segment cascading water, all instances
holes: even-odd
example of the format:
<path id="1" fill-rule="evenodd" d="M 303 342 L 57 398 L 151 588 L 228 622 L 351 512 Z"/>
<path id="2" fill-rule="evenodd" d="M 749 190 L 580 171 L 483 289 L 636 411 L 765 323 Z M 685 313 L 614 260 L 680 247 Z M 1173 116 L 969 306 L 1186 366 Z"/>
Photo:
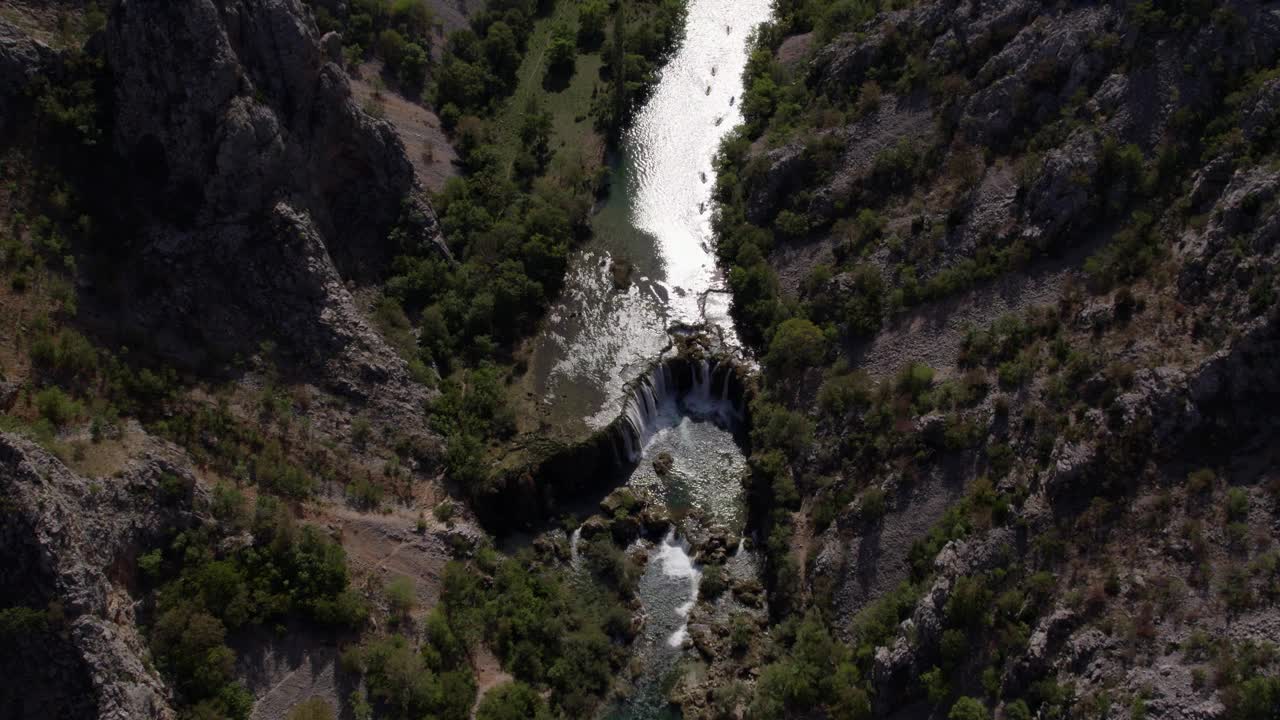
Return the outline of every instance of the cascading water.
<path id="1" fill-rule="evenodd" d="M 579 548 L 581 537 L 582 528 L 579 526 L 572 531 L 569 541 L 570 555 L 570 563 L 575 570 L 579 568 L 580 562 Z"/>
<path id="2" fill-rule="evenodd" d="M 725 283 L 714 256 L 711 216 L 715 156 L 725 135 L 741 122 L 742 77 L 750 32 L 770 16 L 771 0 L 688 0 L 685 36 L 623 141 L 608 202 L 594 218 L 594 243 L 572 259 L 565 291 L 531 350 L 528 392 L 538 403 L 543 426 L 586 431 L 610 428 L 614 455 L 630 488 L 664 505 L 688 527 L 721 527 L 740 534 L 745 528 L 743 481 L 747 473 L 746 460 L 735 436 L 743 421 L 742 387 L 736 362 L 663 356 L 672 348 L 674 328 L 700 328 L 719 340 L 721 350 L 735 351 L 740 347 L 728 311 Z M 650 558 L 637 590 L 646 622 L 634 648 L 634 693 L 604 713 L 611 720 L 651 720 L 672 715 L 662 691 L 663 679 L 682 670 L 689 614 L 696 608 L 701 572 L 677 530 L 646 548 Z M 755 573 L 754 554 L 740 549 L 730 561 L 734 574 Z M 620 289 L 610 268 L 620 260 L 633 269 L 629 283 Z M 574 567 L 579 567 L 577 533 L 569 539 Z M 670 457 L 659 472 L 652 459 Z"/>

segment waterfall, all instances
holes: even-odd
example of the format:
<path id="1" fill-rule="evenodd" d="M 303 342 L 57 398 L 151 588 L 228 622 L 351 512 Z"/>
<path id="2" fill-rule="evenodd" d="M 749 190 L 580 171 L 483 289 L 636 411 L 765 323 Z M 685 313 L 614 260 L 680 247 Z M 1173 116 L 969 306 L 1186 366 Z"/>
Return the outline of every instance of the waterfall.
<path id="1" fill-rule="evenodd" d="M 624 403 L 623 413 L 613 433 L 615 462 L 619 464 L 639 462 L 646 448 L 656 433 L 663 429 L 679 423 L 678 406 L 702 419 L 713 418 L 718 424 L 731 423 L 742 416 L 729 394 L 734 365 L 702 359 L 686 361 L 689 371 L 689 385 L 684 389 L 674 378 L 673 361 L 662 362 L 634 381 Z M 715 389 L 716 373 L 722 373 L 724 377 L 721 387 Z"/>
<path id="2" fill-rule="evenodd" d="M 609 438 L 609 446 L 613 457 L 614 465 L 619 467 L 623 464 L 621 455 L 619 451 L 618 442 L 618 438 L 616 433 L 610 433 Z"/>
<path id="3" fill-rule="evenodd" d="M 621 434 L 625 452 L 628 462 L 638 462 L 640 455 L 633 433 L 637 432 L 633 424 L 629 415 L 626 419 L 626 427 L 621 428 Z"/>
<path id="4" fill-rule="evenodd" d="M 579 545 L 582 528 L 580 524 L 571 534 L 569 539 L 570 559 L 571 565 L 576 568 L 579 562 Z"/>
<path id="5" fill-rule="evenodd" d="M 713 368 L 705 359 L 702 363 L 706 381 L 702 389 L 704 401 L 710 402 L 712 395 L 713 382 L 715 373 L 720 367 L 719 361 Z"/>
<path id="6" fill-rule="evenodd" d="M 688 600 L 675 607 L 674 611 L 678 619 L 679 625 L 667 638 L 668 646 L 677 647 L 682 645 L 687 635 L 687 627 L 688 617 L 696 603 L 701 576 L 701 572 L 688 553 L 688 544 L 682 539 L 677 540 L 674 528 L 669 531 L 656 550 L 655 560 L 659 563 L 665 576 L 677 580 L 688 579 Z"/>

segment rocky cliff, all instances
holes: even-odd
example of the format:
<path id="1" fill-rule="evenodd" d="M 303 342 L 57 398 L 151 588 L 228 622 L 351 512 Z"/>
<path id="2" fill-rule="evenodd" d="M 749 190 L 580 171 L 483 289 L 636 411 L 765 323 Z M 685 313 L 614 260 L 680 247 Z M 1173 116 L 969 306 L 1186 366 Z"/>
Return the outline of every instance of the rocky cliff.
<path id="1" fill-rule="evenodd" d="M 321 367 L 331 386 L 354 395 L 387 383 L 412 396 L 402 363 L 358 316 L 344 283 L 376 279 L 397 249 L 387 235 L 404 214 L 420 217 L 410 242 L 441 243 L 436 225 L 400 143 L 387 125 L 368 116 L 354 103 L 345 73 L 324 50 L 308 15 L 297 0 L 175 3 L 127 1 L 113 6 L 105 35 L 106 56 L 115 94 L 112 143 L 136 182 L 131 191 L 138 219 L 137 237 L 129 244 L 136 259 L 126 312 L 172 352 L 185 355 L 208 348 L 224 357 L 268 339 L 312 367 Z"/>
<path id="2" fill-rule="evenodd" d="M 367 116 L 353 99 L 346 75 L 319 36 L 307 11 L 298 1 L 169 3 L 129 1 L 110 4 L 106 28 L 87 41 L 89 55 L 102 54 L 111 101 L 101 112 L 110 133 L 110 165 L 91 178 L 86 191 L 107 200 L 115 216 L 106 247 L 85 248 L 99 266 L 84 294 L 108 305 L 87 304 L 88 316 L 108 335 L 194 369 L 217 369 L 234 357 L 252 355 L 268 340 L 288 362 L 338 393 L 362 399 L 373 394 L 393 405 L 422 395 L 408 380 L 405 365 L 357 312 L 349 289 L 378 280 L 402 242 L 445 249 L 435 218 L 401 144 L 387 124 Z M 32 77 L 63 74 L 67 51 L 56 51 L 0 20 L 0 89 L 20 118 Z M 405 230 L 396 242 L 387 239 L 397 224 Z"/>
<path id="3" fill-rule="evenodd" d="M 815 439 L 761 495 L 770 503 L 793 481 L 804 498 L 792 508 L 762 507 L 766 528 L 785 539 L 770 556 L 775 593 L 786 596 L 803 576 L 797 607 L 816 607 L 854 651 L 870 709 L 879 716 L 941 715 L 967 695 L 1006 717 L 1249 717 L 1280 669 L 1265 648 L 1278 624 L 1275 563 L 1277 481 L 1270 447 L 1279 428 L 1267 410 L 1280 396 L 1277 342 L 1276 67 L 1280 57 L 1280 4 L 1235 0 L 1218 3 L 917 2 L 860 14 L 788 2 L 748 73 L 747 136 L 729 143 L 719 195 L 721 256 L 732 265 L 738 316 L 773 355 L 794 324 L 817 326 L 815 367 L 770 374 L 766 395 L 812 423 Z M 762 681 L 757 708 L 777 691 Z"/>
<path id="4" fill-rule="evenodd" d="M 149 661 L 149 654 L 135 624 L 136 599 L 132 595 L 137 557 L 167 535 L 193 523 L 192 504 L 200 491 L 179 450 L 157 443 L 117 477 L 88 478 L 77 475 L 49 453 L 20 437 L 4 433 L 0 438 L 0 489 L 5 499 L 0 521 L 0 545 L 4 549 L 0 572 L 0 607 L 25 608 L 44 614 L 34 630 L 10 631 L 2 664 L 5 681 L 0 684 L 0 718 L 108 718 L 122 720 L 175 717 L 169 705 L 169 691 Z"/>
<path id="5" fill-rule="evenodd" d="M 28 306 L 42 323 L 69 321 L 109 349 L 215 381 L 223 397 L 258 391 L 259 372 L 299 390 L 306 435 L 283 440 L 294 472 L 319 472 L 313 458 L 341 450 L 344 474 L 383 460 L 380 435 L 353 450 L 353 417 L 371 418 L 417 449 L 430 442 L 425 406 L 429 393 L 368 319 L 366 290 L 384 279 L 391 259 L 408 245 L 448 255 L 432 209 L 396 134 L 358 106 L 335 51 L 337 38 L 320 38 L 307 9 L 298 0 L 202 0 L 183 2 L 121 0 L 103 4 L 106 22 L 82 39 L 68 30 L 53 43 L 48 27 L 80 28 L 78 4 L 20 3 L 0 16 L 0 150 L 57 178 L 86 210 L 64 256 L 80 312 L 71 320 L 39 292 L 9 295 L 24 319 L 4 341 L 20 360 L 3 368 L 5 428 L 21 427 L 52 450 L 89 446 L 87 412 L 42 434 L 30 431 L 37 391 L 54 384 L 53 371 L 27 367 Z M 0 434 L 0 638 L 7 647 L 0 665 L 0 718 L 173 718 L 175 702 L 139 633 L 135 612 L 148 606 L 136 559 L 194 521 L 201 489 L 193 469 L 201 450 L 162 443 L 128 419 L 126 432 L 94 424 L 92 445 L 104 440 L 129 459 L 109 478 L 78 475 L 51 452 L 17 435 Z M 7 272 L 13 271 L 11 249 L 33 240 L 12 191 L 0 199 Z M 103 132 L 75 147 L 43 126 L 52 113 L 93 121 Z M 96 408 L 104 399 L 100 382 L 82 377 L 66 390 Z M 206 448 L 248 439 L 210 432 L 195 440 Z M 180 412 L 194 412 L 210 399 L 197 393 Z M 73 88 L 101 88 L 100 96 L 75 98 Z M 201 481 L 210 482 L 209 455 L 200 455 Z M 89 363 L 97 368 L 99 350 L 85 346 Z M 251 445 L 265 441 L 255 429 Z"/>

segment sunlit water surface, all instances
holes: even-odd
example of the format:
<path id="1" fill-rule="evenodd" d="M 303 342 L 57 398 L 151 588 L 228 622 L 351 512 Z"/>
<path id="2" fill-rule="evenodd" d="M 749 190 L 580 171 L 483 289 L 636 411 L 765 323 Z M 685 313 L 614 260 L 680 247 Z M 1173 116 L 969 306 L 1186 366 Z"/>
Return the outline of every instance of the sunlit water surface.
<path id="1" fill-rule="evenodd" d="M 627 381 L 637 376 L 669 343 L 668 329 L 677 324 L 713 323 L 733 346 L 738 341 L 728 314 L 729 300 L 712 246 L 711 197 L 715 180 L 713 162 L 722 138 L 742 120 L 740 104 L 749 33 L 770 15 L 770 0 L 689 0 L 685 40 L 662 70 L 660 81 L 628 133 L 615 164 L 611 196 L 594 220 L 594 241 L 572 259 L 565 292 L 551 310 L 546 328 L 533 345 L 530 363 L 536 395 L 554 426 L 584 422 L 593 430 L 604 426 L 615 418 Z M 629 288 L 616 289 L 610 267 L 616 259 L 634 267 Z"/>
<path id="2" fill-rule="evenodd" d="M 660 81 L 626 137 L 615 164 L 611 197 L 594 219 L 595 241 L 572 259 L 564 297 L 552 308 L 546 328 L 534 344 L 530 364 L 535 393 L 553 427 L 602 428 L 618 417 L 626 398 L 627 384 L 645 372 L 671 342 L 669 331 L 675 326 L 710 324 L 731 348 L 739 346 L 722 277 L 712 248 L 711 197 L 715 180 L 713 162 L 721 140 L 741 121 L 740 104 L 749 33 L 770 15 L 770 0 L 689 0 L 685 39 L 663 70 Z M 735 408 L 707 390 L 701 396 L 657 398 L 639 446 L 640 460 L 625 482 L 676 512 L 692 512 L 705 524 L 720 525 L 740 534 L 746 522 L 741 488 L 747 462 L 731 431 Z M 641 670 L 628 697 L 602 713 L 611 720 L 651 720 L 675 716 L 665 701 L 665 687 L 685 653 L 688 615 L 696 602 L 701 569 L 692 561 L 685 541 L 674 533 L 649 548 L 649 561 L 637 588 L 645 616 L 644 630 L 634 645 L 634 661 Z M 629 287 L 616 288 L 610 265 L 622 260 L 634 268 Z M 741 551 L 729 565 L 735 575 L 755 573 L 754 560 Z M 665 451 L 674 459 L 673 471 L 659 476 L 651 461 Z"/>

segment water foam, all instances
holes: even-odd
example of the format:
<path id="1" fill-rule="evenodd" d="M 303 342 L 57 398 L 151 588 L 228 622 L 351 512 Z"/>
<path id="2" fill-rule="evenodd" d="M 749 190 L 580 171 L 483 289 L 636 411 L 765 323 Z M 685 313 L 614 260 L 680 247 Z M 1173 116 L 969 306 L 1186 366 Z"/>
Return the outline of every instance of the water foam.
<path id="1" fill-rule="evenodd" d="M 688 617 L 696 603 L 702 573 L 689 554 L 689 547 L 685 541 L 676 538 L 674 530 L 670 530 L 655 550 L 653 561 L 659 563 L 663 573 L 667 577 L 675 579 L 687 579 L 689 584 L 689 599 L 674 608 L 675 614 L 679 620 L 679 625 L 667 638 L 668 646 L 675 647 L 682 645 L 687 635 L 687 623 Z"/>

